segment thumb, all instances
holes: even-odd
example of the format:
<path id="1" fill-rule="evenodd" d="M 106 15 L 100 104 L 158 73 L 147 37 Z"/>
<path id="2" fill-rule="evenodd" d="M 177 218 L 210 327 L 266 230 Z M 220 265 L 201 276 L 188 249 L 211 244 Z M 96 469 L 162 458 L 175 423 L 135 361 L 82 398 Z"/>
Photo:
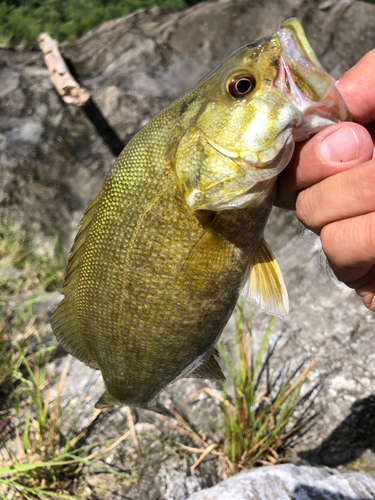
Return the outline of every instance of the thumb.
<path id="1" fill-rule="evenodd" d="M 308 140 L 297 144 L 291 161 L 284 171 L 279 175 L 278 184 L 278 190 L 275 205 L 281 208 L 295 209 L 295 204 L 298 193 L 330 176 L 351 168 L 372 158 L 373 150 L 373 142 L 370 134 L 363 126 L 350 122 L 344 122 L 329 126 Z"/>

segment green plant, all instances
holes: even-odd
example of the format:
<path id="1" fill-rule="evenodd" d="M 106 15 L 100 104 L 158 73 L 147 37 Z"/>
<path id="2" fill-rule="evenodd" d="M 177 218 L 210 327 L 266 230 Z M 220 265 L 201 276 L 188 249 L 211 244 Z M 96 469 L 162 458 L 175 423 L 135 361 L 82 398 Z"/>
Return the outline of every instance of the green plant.
<path id="1" fill-rule="evenodd" d="M 1 491 L 12 494 L 12 499 L 36 499 L 44 500 L 51 498 L 71 499 L 76 498 L 77 482 L 84 465 L 97 466 L 92 460 L 110 451 L 131 433 L 131 429 L 119 439 L 103 449 L 89 454 L 91 448 L 100 446 L 104 443 L 96 443 L 80 448 L 74 446 L 82 438 L 89 424 L 79 432 L 75 431 L 75 423 L 71 418 L 71 409 L 68 403 L 63 406 L 61 396 L 71 357 L 67 361 L 56 387 L 53 387 L 51 378 L 47 373 L 47 366 L 51 349 L 39 349 L 36 354 L 26 355 L 18 344 L 16 345 L 20 360 L 25 371 L 25 376 L 19 370 L 16 377 L 20 383 L 15 400 L 15 406 L 18 417 L 23 423 L 21 432 L 15 428 L 15 437 L 16 449 L 6 462 L 0 463 L 0 499 L 10 498 Z M 107 472 L 128 478 L 129 477 L 106 467 Z M 90 423 L 100 411 L 96 410 Z M 57 392 L 52 399 L 53 388 Z"/>
<path id="2" fill-rule="evenodd" d="M 298 434 L 313 416 L 305 413 L 301 416 L 296 416 L 296 410 L 301 401 L 299 395 L 308 373 L 318 357 L 316 356 L 301 373 L 301 366 L 294 370 L 281 370 L 273 382 L 269 378 L 269 361 L 273 352 L 266 352 L 268 341 L 274 319 L 273 317 L 269 323 L 258 352 L 254 354 L 250 323 L 244 312 L 243 305 L 239 304 L 234 314 L 235 320 L 234 361 L 230 361 L 221 344 L 217 345 L 225 362 L 233 389 L 232 398 L 227 394 L 227 386 L 224 382 L 221 395 L 207 388 L 202 389 L 191 395 L 188 400 L 203 391 L 220 400 L 223 425 L 219 426 L 211 421 L 215 428 L 222 436 L 222 443 L 210 444 L 204 443 L 205 449 L 190 448 L 192 452 L 200 452 L 205 455 L 212 453 L 218 456 L 221 470 L 226 468 L 224 475 L 232 474 L 241 469 L 247 469 L 259 464 L 279 463 L 280 459 L 279 453 L 281 448 L 291 436 Z M 262 389 L 263 374 L 267 374 L 267 382 Z M 197 438 L 189 427 L 190 436 Z"/>
<path id="3" fill-rule="evenodd" d="M 24 230 L 15 230 L 9 222 L 0 220 L 0 307 L 5 305 L 7 296 L 29 292 L 52 291 L 58 289 L 61 285 L 63 278 L 62 269 L 64 265 L 64 256 L 56 236 L 53 240 L 51 252 L 43 255 L 37 252 L 30 233 Z"/>
<path id="4" fill-rule="evenodd" d="M 64 264 L 63 254 L 58 244 L 58 239 L 54 238 L 49 253 L 41 255 L 37 252 L 29 232 L 22 230 L 16 230 L 9 222 L 0 220 L 0 393 L 7 392 L 5 389 L 10 387 L 11 374 L 16 371 L 20 363 L 19 353 L 16 348 L 15 341 L 26 350 L 30 338 L 36 338 L 39 334 L 36 329 L 32 309 L 33 304 L 43 292 L 56 290 L 60 287 L 63 277 L 62 271 Z"/>
<path id="5" fill-rule="evenodd" d="M 8 2 L 0 2 L 0 43 L 13 45 L 23 43 L 38 48 L 37 38 L 41 33 L 47 31 L 54 38 L 61 42 L 71 41 L 83 35 L 93 27 L 103 22 L 124 16 L 135 10 L 160 5 L 184 9 L 189 4 L 184 0 L 68 0 L 64 2 L 57 0 L 21 0 L 15 4 Z"/>
<path id="6" fill-rule="evenodd" d="M 40 499 L 45 500 L 52 498 L 80 498 L 79 485 L 83 468 L 101 467 L 107 473 L 118 474 L 129 479 L 128 475 L 120 474 L 96 459 L 109 452 L 132 433 L 135 437 L 134 425 L 130 422 L 130 430 L 114 442 L 99 443 L 83 446 L 101 410 L 95 410 L 89 422 L 82 428 L 74 418 L 72 402 L 63 398 L 62 393 L 69 364 L 66 365 L 59 380 L 47 369 L 51 354 L 55 355 L 56 342 L 48 325 L 42 322 L 47 318 L 36 320 L 31 307 L 43 292 L 56 290 L 61 285 L 64 262 L 57 238 L 54 239 L 49 253 L 40 254 L 35 247 L 31 232 L 16 229 L 10 224 L 0 220 L 0 404 L 0 500 Z"/>

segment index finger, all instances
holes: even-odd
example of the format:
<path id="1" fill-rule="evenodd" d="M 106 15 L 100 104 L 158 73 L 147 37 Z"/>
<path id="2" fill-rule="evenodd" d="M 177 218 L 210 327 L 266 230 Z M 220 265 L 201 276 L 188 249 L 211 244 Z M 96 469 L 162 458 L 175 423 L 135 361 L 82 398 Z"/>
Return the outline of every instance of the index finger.
<path id="1" fill-rule="evenodd" d="M 344 100 L 352 114 L 355 121 L 361 124 L 365 124 L 369 123 L 375 119 L 375 48 L 369 52 L 354 66 L 345 73 L 337 83 L 337 87 Z"/>

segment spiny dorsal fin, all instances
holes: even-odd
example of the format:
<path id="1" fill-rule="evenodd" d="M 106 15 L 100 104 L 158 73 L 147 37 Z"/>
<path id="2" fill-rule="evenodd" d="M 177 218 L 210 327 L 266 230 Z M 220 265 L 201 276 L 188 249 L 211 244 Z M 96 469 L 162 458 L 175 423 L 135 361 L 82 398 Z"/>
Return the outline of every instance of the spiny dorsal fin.
<path id="1" fill-rule="evenodd" d="M 249 275 L 248 279 L 241 293 L 247 301 L 253 302 L 268 313 L 276 315 L 282 318 L 286 317 L 289 311 L 289 299 L 280 268 L 272 252 L 264 239 L 263 239 L 254 255 L 248 271 Z"/>
<path id="2" fill-rule="evenodd" d="M 212 348 L 204 357 L 202 363 L 200 366 L 187 375 L 188 378 L 197 378 L 208 379 L 214 381 L 224 381 L 225 377 L 219 365 L 217 360 L 220 356 L 216 348 Z"/>
<path id="3" fill-rule="evenodd" d="M 90 366 L 99 369 L 98 364 L 88 355 L 86 347 L 79 332 L 75 314 L 75 295 L 74 290 L 79 271 L 80 257 L 83 251 L 90 227 L 99 197 L 99 194 L 85 212 L 81 222 L 80 227 L 71 250 L 63 287 L 64 298 L 54 313 L 51 320 L 53 330 L 58 340 L 65 349 L 81 361 Z"/>

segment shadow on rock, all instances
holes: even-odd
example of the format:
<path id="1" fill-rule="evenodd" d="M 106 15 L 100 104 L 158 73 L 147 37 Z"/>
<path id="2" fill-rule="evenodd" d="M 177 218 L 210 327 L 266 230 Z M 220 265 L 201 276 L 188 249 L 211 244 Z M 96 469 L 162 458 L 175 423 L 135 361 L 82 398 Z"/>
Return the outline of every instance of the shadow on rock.
<path id="1" fill-rule="evenodd" d="M 354 460 L 358 458 L 367 450 L 375 451 L 375 394 L 366 398 L 358 400 L 352 405 L 350 414 L 339 425 L 317 448 L 299 453 L 301 458 L 311 463 L 315 464 L 331 466 L 337 466 Z M 324 498 L 318 496 L 310 498 Z"/>
<path id="2" fill-rule="evenodd" d="M 92 123 L 103 140 L 114 156 L 117 158 L 124 148 L 125 145 L 118 136 L 95 103 L 91 96 L 86 103 L 82 107 L 83 110 L 87 117 Z M 73 64 L 69 58 L 63 58 L 69 70 L 75 79 L 82 85 L 81 80 Z"/>
<path id="3" fill-rule="evenodd" d="M 331 491 L 324 489 L 317 488 L 313 486 L 303 485 L 298 485 L 291 496 L 291 500 L 373 500 L 372 492 L 368 495 L 360 497 L 347 496 L 337 492 Z"/>

